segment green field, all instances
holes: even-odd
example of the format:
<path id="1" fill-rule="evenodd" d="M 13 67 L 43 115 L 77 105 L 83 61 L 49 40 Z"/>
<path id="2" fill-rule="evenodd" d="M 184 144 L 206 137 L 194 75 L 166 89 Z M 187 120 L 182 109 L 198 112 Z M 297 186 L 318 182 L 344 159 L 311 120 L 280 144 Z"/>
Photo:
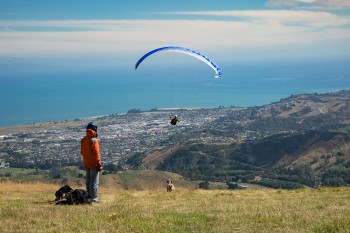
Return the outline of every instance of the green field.
<path id="1" fill-rule="evenodd" d="M 198 190 L 178 188 L 174 192 L 168 193 L 163 189 L 140 191 L 133 191 L 114 188 L 100 188 L 100 204 L 92 205 L 75 205 L 69 206 L 57 205 L 53 203 L 55 191 L 60 187 L 56 185 L 37 183 L 10 183 L 0 183 L 0 232 L 350 232 L 350 188 L 331 188 L 294 190 L 290 191 L 265 189 L 253 190 Z"/>

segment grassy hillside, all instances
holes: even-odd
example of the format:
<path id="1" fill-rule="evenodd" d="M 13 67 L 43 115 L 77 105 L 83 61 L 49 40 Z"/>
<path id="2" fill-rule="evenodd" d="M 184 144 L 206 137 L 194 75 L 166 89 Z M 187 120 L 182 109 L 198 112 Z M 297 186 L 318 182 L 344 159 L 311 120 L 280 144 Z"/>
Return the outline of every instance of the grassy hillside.
<path id="1" fill-rule="evenodd" d="M 100 176 L 100 186 L 107 188 L 114 187 L 114 188 L 130 190 L 140 190 L 138 191 L 147 190 L 162 189 L 165 187 L 167 178 L 175 182 L 177 187 L 189 189 L 193 189 L 197 188 L 200 181 L 190 181 L 186 180 L 181 176 L 171 172 L 151 170 L 128 170 L 112 174 L 106 174 L 102 173 Z M 81 170 L 76 166 L 72 166 L 68 167 L 58 168 L 49 171 L 37 169 L 13 168 L 4 168 L 0 169 L 0 182 L 18 182 L 22 183 L 31 182 L 37 182 L 48 183 L 58 185 L 62 185 L 67 184 L 71 186 L 81 186 L 85 184 L 85 170 Z M 212 188 L 216 188 L 215 184 L 211 184 Z"/>
<path id="2" fill-rule="evenodd" d="M 208 191 L 200 190 L 178 189 L 169 194 L 165 190 L 143 191 L 127 191 L 111 188 L 100 188 L 100 195 L 101 203 L 97 205 L 65 206 L 53 205 L 54 193 L 60 186 L 38 183 L 34 184 L 0 183 L 0 232 L 7 232 L 349 232 L 350 226 L 350 188 L 342 188 L 307 189 L 290 191 L 266 189 L 262 190 Z"/>
<path id="3" fill-rule="evenodd" d="M 350 184 L 350 162 L 349 158 L 350 152 L 349 146 L 350 138 L 348 133 L 324 131 L 310 131 L 306 133 L 292 134 L 278 134 L 261 139 L 239 143 L 224 144 L 220 143 L 200 143 L 186 144 L 170 149 L 155 150 L 137 158 L 142 162 L 135 163 L 133 159 L 128 159 L 136 165 L 141 164 L 151 169 L 155 169 L 177 173 L 191 180 L 206 180 L 220 182 L 252 182 L 257 177 L 261 177 L 270 180 L 265 180 L 261 185 L 269 183 L 269 187 L 286 188 L 299 188 L 305 185 L 310 187 L 327 186 L 345 186 Z"/>

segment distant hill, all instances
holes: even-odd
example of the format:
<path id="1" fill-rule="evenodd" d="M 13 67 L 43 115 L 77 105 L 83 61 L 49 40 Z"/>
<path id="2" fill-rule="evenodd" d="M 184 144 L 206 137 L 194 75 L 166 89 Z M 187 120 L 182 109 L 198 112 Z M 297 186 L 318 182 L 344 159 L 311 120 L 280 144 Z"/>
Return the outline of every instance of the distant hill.
<path id="1" fill-rule="evenodd" d="M 350 122 L 350 90 L 343 90 L 334 93 L 316 94 L 308 94 L 294 95 L 276 102 L 267 105 L 255 107 L 250 107 L 242 110 L 238 116 L 228 115 L 216 121 L 218 125 L 238 130 L 247 130 L 264 132 L 268 131 L 270 134 L 279 133 L 282 131 L 286 131 L 303 132 L 313 130 L 334 130 L 348 126 Z M 238 124 L 237 123 L 238 118 L 240 120 Z"/>
<path id="2" fill-rule="evenodd" d="M 31 168 L 30 173 L 26 175 L 13 171 L 0 173 L 0 178 L 6 180 L 12 175 L 13 181 L 18 174 L 18 179 L 46 179 L 50 182 L 60 183 L 70 181 L 82 185 L 84 181 L 82 171 L 64 171 L 56 168 L 71 166 L 80 166 L 79 143 L 87 122 L 93 120 L 103 129 L 101 152 L 103 154 L 105 185 L 113 184 L 119 187 L 141 189 L 162 185 L 157 176 L 166 178 L 169 174 L 178 175 L 191 184 L 204 185 L 216 183 L 233 188 L 239 183 L 247 183 L 275 188 L 294 188 L 328 186 L 346 186 L 350 184 L 350 89 L 331 93 L 294 95 L 276 102 L 262 106 L 240 107 L 226 107 L 194 109 L 161 110 L 153 109 L 149 111 L 130 110 L 128 114 L 114 114 L 88 119 L 77 119 L 58 122 L 35 123 L 26 125 L 0 128 L 0 162 L 16 168 Z M 183 119 L 176 127 L 169 124 L 169 116 L 175 112 Z M 136 176 L 142 183 L 134 182 Z M 145 178 L 142 174 L 147 174 Z M 134 168 L 137 172 L 133 173 Z"/>
<path id="3" fill-rule="evenodd" d="M 334 93 L 316 94 L 305 94 L 293 96 L 265 106 L 242 109 L 239 114 L 227 115 L 213 122 L 215 128 L 206 129 L 207 134 L 220 136 L 224 134 L 241 135 L 242 140 L 234 143 L 186 143 L 179 146 L 169 147 L 143 154 L 139 154 L 129 159 L 128 164 L 132 166 L 144 166 L 148 168 L 175 172 L 193 180 L 204 180 L 226 182 L 248 182 L 262 184 L 272 187 L 296 188 L 304 186 L 317 187 L 321 185 L 330 186 L 350 185 L 350 136 L 349 132 L 350 114 L 350 91 L 343 90 Z"/>

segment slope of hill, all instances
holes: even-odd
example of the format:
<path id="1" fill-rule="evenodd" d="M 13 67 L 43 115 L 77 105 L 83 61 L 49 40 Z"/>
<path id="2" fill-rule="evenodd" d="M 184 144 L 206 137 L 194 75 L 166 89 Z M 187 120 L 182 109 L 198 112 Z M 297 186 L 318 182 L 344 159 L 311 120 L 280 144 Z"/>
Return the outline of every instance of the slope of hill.
<path id="1" fill-rule="evenodd" d="M 180 175 L 171 172 L 152 170 L 127 170 L 113 173 L 102 172 L 100 178 L 100 186 L 104 188 L 115 188 L 129 190 L 160 190 L 166 188 L 166 180 L 169 179 L 173 180 L 177 188 L 196 189 L 199 182 L 186 180 Z M 10 168 L 4 168 L 0 170 L 1 183 L 14 182 L 26 183 L 37 182 L 41 182 L 50 184 L 61 185 L 67 184 L 71 186 L 85 186 L 85 171 L 76 166 L 71 166 L 67 167 L 58 168 L 47 171 L 36 169 Z"/>
<path id="2" fill-rule="evenodd" d="M 169 111 L 164 110 L 160 111 L 156 110 L 119 115 L 115 114 L 94 118 L 103 130 L 101 151 L 103 156 L 106 173 L 113 173 L 129 168 L 159 170 L 179 173 L 185 180 L 221 182 L 246 182 L 257 183 L 277 188 L 296 188 L 306 186 L 316 187 L 320 186 L 341 186 L 350 184 L 350 148 L 349 144 L 350 120 L 350 90 L 343 90 L 332 93 L 295 95 L 267 105 L 242 108 L 231 107 L 227 108 L 221 107 L 213 109 L 181 109 L 177 110 L 184 119 L 175 127 L 168 124 Z M 41 169 L 54 171 L 58 167 L 81 165 L 79 153 L 79 142 L 84 132 L 84 126 L 89 119 L 76 119 L 72 121 L 41 123 L 35 123 L 24 126 L 0 128 L 0 168 L 9 163 L 12 167 Z M 109 181 L 117 185 L 126 185 L 125 180 L 111 175 Z M 83 182 L 82 175 L 78 173 L 73 175 L 76 183 Z M 67 178 L 60 174 L 53 174 L 50 179 L 59 180 Z M 38 170 L 33 170 L 29 177 L 34 178 Z M 5 179 L 11 174 L 3 174 L 0 179 Z"/>
<path id="3" fill-rule="evenodd" d="M 289 191 L 265 189 L 261 190 L 239 190 L 231 191 L 214 190 L 214 191 L 178 189 L 168 194 L 165 190 L 141 191 L 127 191 L 109 188 L 100 190 L 100 204 L 94 205 L 77 205 L 69 206 L 55 205 L 53 201 L 55 192 L 60 186 L 39 183 L 33 184 L 7 183 L 1 183 L 0 196 L 0 231 L 5 233 L 14 232 L 244 232 L 347 232 L 350 228 L 350 217 L 349 188 L 330 188 L 297 190 Z"/>
<path id="4" fill-rule="evenodd" d="M 226 127 L 235 130 L 248 130 L 261 133 L 262 135 L 278 133 L 282 131 L 303 132 L 311 130 L 317 130 L 321 129 L 326 130 L 335 130 L 349 125 L 350 121 L 350 91 L 346 90 L 338 91 L 339 92 L 320 94 L 305 94 L 293 96 L 281 100 L 267 105 L 247 108 L 242 110 L 240 114 L 232 115 L 228 115 L 217 120 L 215 123 L 219 129 Z"/>
<path id="5" fill-rule="evenodd" d="M 350 91 L 340 91 L 335 93 L 319 94 L 306 94 L 290 97 L 269 105 L 244 109 L 239 114 L 227 115 L 213 122 L 216 128 L 207 128 L 205 133 L 215 135 L 249 135 L 234 143 L 186 143 L 180 146 L 150 152 L 138 157 L 140 162 L 138 164 L 153 169 L 167 170 L 181 174 L 190 179 L 196 179 L 226 182 L 248 181 L 257 182 L 263 177 L 265 183 L 276 183 L 271 187 L 300 187 L 300 184 L 315 187 L 320 185 L 333 186 L 350 185 L 350 153 L 349 148 L 350 138 L 349 134 L 350 112 Z M 128 161 L 133 166 L 133 158 Z M 275 180 L 289 182 L 284 184 Z M 227 129 L 232 129 L 228 133 Z"/>

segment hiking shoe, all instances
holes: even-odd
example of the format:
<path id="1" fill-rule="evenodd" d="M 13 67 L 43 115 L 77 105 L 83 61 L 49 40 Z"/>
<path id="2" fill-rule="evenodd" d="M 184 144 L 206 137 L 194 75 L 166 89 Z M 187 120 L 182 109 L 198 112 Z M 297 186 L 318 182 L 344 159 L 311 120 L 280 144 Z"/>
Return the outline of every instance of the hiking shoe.
<path id="1" fill-rule="evenodd" d="M 91 204 L 92 203 L 99 203 L 98 199 L 95 199 L 89 198 L 87 202 Z"/>

